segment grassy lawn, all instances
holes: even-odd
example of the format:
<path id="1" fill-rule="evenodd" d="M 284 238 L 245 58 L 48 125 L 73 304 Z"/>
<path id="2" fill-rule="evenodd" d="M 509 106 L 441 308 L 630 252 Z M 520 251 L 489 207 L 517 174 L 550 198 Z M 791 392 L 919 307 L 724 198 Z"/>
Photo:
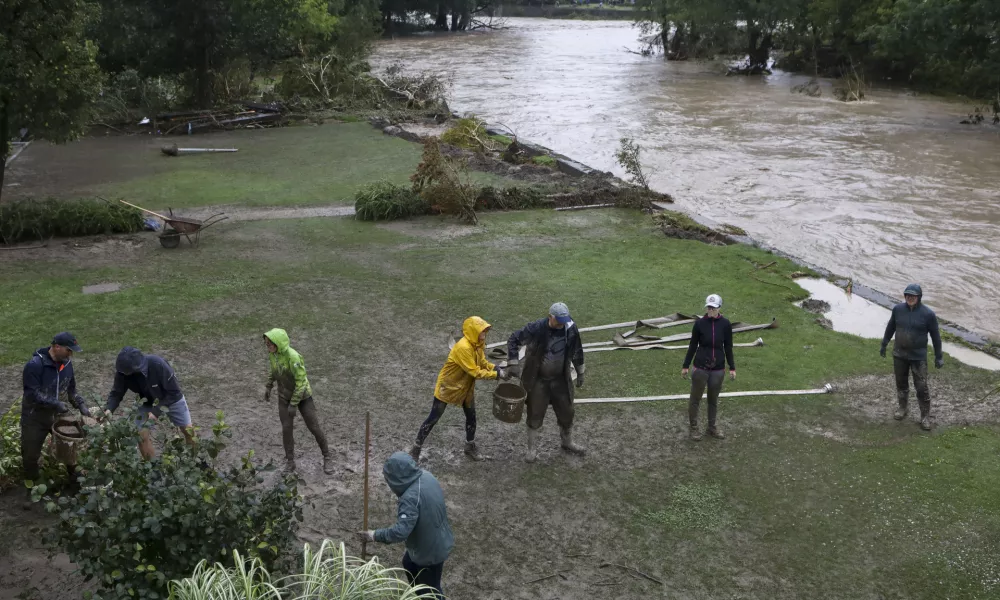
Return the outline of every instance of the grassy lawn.
<path id="1" fill-rule="evenodd" d="M 420 160 L 421 146 L 383 133 L 366 123 L 342 123 L 171 137 L 91 138 L 63 146 L 33 144 L 11 166 L 9 181 L 18 185 L 5 192 L 5 197 L 72 197 L 100 195 L 111 198 L 120 198 L 152 210 L 224 205 L 271 206 L 353 204 L 353 194 L 364 184 L 381 179 L 405 186 Z M 216 153 L 171 157 L 162 155 L 159 147 L 174 143 L 181 147 L 238 148 L 238 153 Z M 473 180 L 495 184 L 500 178 L 475 172 Z"/>
<path id="2" fill-rule="evenodd" d="M 328 437 L 347 469 L 325 478 L 311 437 L 297 426 L 297 445 L 308 503 L 303 539 L 347 539 L 361 524 L 360 448 L 365 411 L 372 412 L 374 465 L 409 445 L 430 404 L 434 378 L 447 353 L 446 337 L 468 315 L 479 314 L 495 325 L 490 342 L 543 315 L 552 301 L 566 301 L 581 327 L 699 310 L 707 293 L 720 293 L 731 320 L 758 323 L 780 319 L 778 330 L 737 334 L 737 343 L 764 337 L 767 346 L 736 350 L 738 380 L 726 382 L 726 391 L 801 388 L 877 375 L 861 403 L 884 402 L 883 418 L 865 417 L 845 395 L 725 400 L 719 414 L 729 439 L 687 442 L 685 402 L 578 406 L 577 435 L 591 452 L 584 460 L 562 456 L 552 415 L 547 416 L 540 462 L 523 464 L 524 427 L 502 424 L 490 416 L 490 384 L 479 384 L 479 442 L 492 461 L 465 463 L 461 412 L 448 412 L 427 442 L 424 461 L 444 486 L 457 545 L 445 569 L 445 589 L 454 598 L 989 598 L 1000 594 L 1000 436 L 994 424 L 942 425 L 927 436 L 912 421 L 892 422 L 890 364 L 878 358 L 876 342 L 827 331 L 790 302 L 806 295 L 785 276 L 798 268 L 785 260 L 751 278 L 753 267 L 775 257 L 747 247 L 718 247 L 666 238 L 640 213 L 614 210 L 571 213 L 541 211 L 485 215 L 475 229 L 432 217 L 380 226 L 346 219 L 311 219 L 223 224 L 196 249 L 162 250 L 150 233 L 125 246 L 99 242 L 81 249 L 60 247 L 8 257 L 0 266 L 5 292 L 0 300 L 0 393 L 16 397 L 21 364 L 56 331 L 70 329 L 86 349 L 75 358 L 80 386 L 91 394 L 108 391 L 115 352 L 127 343 L 167 356 L 177 370 L 197 423 L 205 424 L 221 408 L 234 430 L 234 452 L 255 448 L 263 458 L 281 458 L 280 427 L 272 406 L 260 403 L 266 363 L 260 333 L 283 326 L 304 356 Z M 676 351 L 589 353 L 586 397 L 684 393 L 689 387 L 679 375 L 683 353 Z M 991 375 L 950 362 L 930 377 L 936 403 L 957 395 L 982 395 Z M 377 477 L 373 481 L 372 525 L 385 526 L 395 516 L 394 499 Z M 235 168 L 204 176 L 228 203 L 251 196 L 226 190 L 223 181 L 240 183 Z M 80 286 L 113 281 L 125 285 L 117 294 L 83 296 Z M 68 573 L 52 580 L 49 597 L 60 598 L 76 581 Z M 602 563 L 627 564 L 665 582 L 663 586 Z M 382 549 L 381 560 L 396 564 L 402 548 Z M 294 176 L 304 180 L 323 170 L 314 162 Z M 313 150 L 298 156 L 312 161 L 321 141 L 310 137 Z M 610 340 L 610 332 L 586 334 L 585 341 Z M 360 183 L 376 169 L 365 165 L 353 181 Z M 369 135 L 340 124 L 337 135 Z M 567 578 L 527 582 L 563 570 Z M 298 202 L 290 192 L 276 192 L 284 202 Z M 215 165 L 233 157 L 205 157 Z M 201 158 L 176 163 L 199 166 Z"/>

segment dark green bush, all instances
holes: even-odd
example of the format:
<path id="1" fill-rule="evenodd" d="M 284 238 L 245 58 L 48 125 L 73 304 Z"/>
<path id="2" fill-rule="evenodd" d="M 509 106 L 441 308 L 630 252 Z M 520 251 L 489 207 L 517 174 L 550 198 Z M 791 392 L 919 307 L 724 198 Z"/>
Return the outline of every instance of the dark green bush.
<path id="1" fill-rule="evenodd" d="M 132 233 L 143 229 L 144 221 L 143 214 L 139 211 L 116 202 L 109 202 L 97 199 L 61 200 L 50 199 L 46 200 L 24 199 L 0 203 L 0 238 L 7 244 L 53 237 L 70 237 L 118 233 Z"/>
<path id="2" fill-rule="evenodd" d="M 379 181 L 365 186 L 355 194 L 355 217 L 360 220 L 374 221 L 387 220 L 393 220 L 426 214 L 429 212 L 429 205 L 420 195 L 409 188 L 396 185 L 386 181 Z"/>
<path id="3" fill-rule="evenodd" d="M 297 522 L 302 520 L 302 503 L 294 474 L 283 475 L 270 485 L 264 485 L 263 470 L 256 462 L 252 450 L 235 465 L 224 467 L 215 464 L 230 432 L 220 411 L 210 437 L 201 437 L 194 448 L 178 436 L 165 443 L 163 450 L 154 460 L 144 460 L 136 450 L 140 435 L 130 414 L 99 427 L 87 427 L 88 445 L 79 453 L 80 491 L 76 496 L 44 497 L 45 509 L 59 516 L 49 541 L 68 555 L 86 580 L 95 580 L 101 590 L 94 598 L 156 600 L 168 598 L 168 581 L 188 577 L 202 560 L 230 565 L 234 554 L 259 558 L 268 569 L 281 568 L 295 556 Z M 45 485 L 33 487 L 33 498 L 45 494 Z"/>

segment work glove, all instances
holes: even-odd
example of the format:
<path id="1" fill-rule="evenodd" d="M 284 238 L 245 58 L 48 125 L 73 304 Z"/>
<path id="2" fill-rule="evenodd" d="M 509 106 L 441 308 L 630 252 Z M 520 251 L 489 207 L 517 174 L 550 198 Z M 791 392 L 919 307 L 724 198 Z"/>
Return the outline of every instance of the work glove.
<path id="1" fill-rule="evenodd" d="M 374 530 L 369 530 L 367 531 L 360 531 L 355 534 L 359 541 L 364 542 L 374 542 Z"/>
<path id="2" fill-rule="evenodd" d="M 944 364 L 943 357 L 937 357 L 935 360 L 935 367 L 939 369 L 943 367 Z"/>
<path id="3" fill-rule="evenodd" d="M 63 414 L 68 413 L 69 409 L 66 404 L 61 401 L 57 401 L 55 406 L 57 414 Z"/>
<path id="4" fill-rule="evenodd" d="M 287 412 L 289 419 L 294 419 L 295 416 L 297 411 L 297 405 L 296 405 L 289 403 L 288 407 Z"/>
<path id="5" fill-rule="evenodd" d="M 879 352 L 881 357 L 884 358 L 886 357 L 886 350 L 887 350 L 885 345 L 884 345 L 880 347 L 880 352 Z"/>
<path id="6" fill-rule="evenodd" d="M 497 374 L 498 378 L 505 381 L 511 379 L 510 373 L 505 369 L 501 367 L 497 367 Z"/>
<path id="7" fill-rule="evenodd" d="M 92 417 L 91 413 L 89 409 L 86 405 L 81 403 L 79 409 L 82 416 L 90 418 Z"/>
<path id="8" fill-rule="evenodd" d="M 517 359 L 508 360 L 508 364 L 506 370 L 510 377 L 520 377 L 521 373 L 521 368 Z"/>
<path id="9" fill-rule="evenodd" d="M 578 388 L 582 388 L 584 384 L 584 374 L 580 372 L 577 376 L 576 383 L 576 387 Z"/>
<path id="10" fill-rule="evenodd" d="M 264 400 L 266 403 L 270 401 L 271 391 L 272 393 L 272 387 L 268 386 L 265 391 Z"/>

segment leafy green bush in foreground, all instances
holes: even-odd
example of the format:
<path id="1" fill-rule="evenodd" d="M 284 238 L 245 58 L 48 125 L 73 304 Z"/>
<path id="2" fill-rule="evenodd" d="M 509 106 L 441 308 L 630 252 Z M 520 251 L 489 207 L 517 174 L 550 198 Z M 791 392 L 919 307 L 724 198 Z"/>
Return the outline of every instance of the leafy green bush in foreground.
<path id="1" fill-rule="evenodd" d="M 137 452 L 138 434 L 130 416 L 96 427 L 87 428 L 88 445 L 79 455 L 81 493 L 74 497 L 45 498 L 46 509 L 60 517 L 53 530 L 51 542 L 69 556 L 87 580 L 96 579 L 102 591 L 96 598 L 128 598 L 157 600 L 167 597 L 169 581 L 189 576 L 202 560 L 229 560 L 235 551 L 255 558 L 271 569 L 288 555 L 302 512 L 295 476 L 286 475 L 269 487 L 263 485 L 263 470 L 254 463 L 252 450 L 236 465 L 216 470 L 215 462 L 231 432 L 219 412 L 210 438 L 200 438 L 195 448 L 178 438 L 167 441 L 157 458 L 145 462 Z"/>

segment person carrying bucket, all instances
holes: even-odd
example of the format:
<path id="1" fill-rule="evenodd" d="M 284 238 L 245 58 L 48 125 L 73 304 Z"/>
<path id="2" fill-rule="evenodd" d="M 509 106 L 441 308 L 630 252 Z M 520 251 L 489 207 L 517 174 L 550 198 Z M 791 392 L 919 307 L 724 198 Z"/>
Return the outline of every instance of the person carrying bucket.
<path id="1" fill-rule="evenodd" d="M 736 373 L 733 355 L 732 328 L 730 321 L 721 315 L 722 298 L 716 294 L 711 294 L 706 299 L 705 304 L 706 314 L 695 322 L 689 346 L 681 371 L 682 377 L 687 378 L 693 359 L 694 367 L 689 404 L 689 438 L 695 441 L 703 439 L 698 425 L 699 405 L 707 386 L 708 395 L 708 435 L 717 439 L 724 439 L 725 435 L 717 426 L 717 415 L 718 401 L 725 377 L 725 366 L 728 361 L 731 379 L 736 379 Z"/>
<path id="2" fill-rule="evenodd" d="M 466 436 L 465 455 L 475 461 L 485 460 L 475 441 L 476 427 L 476 415 L 474 399 L 475 385 L 476 380 L 510 379 L 505 369 L 499 368 L 485 359 L 485 339 L 492 326 L 479 316 L 471 316 L 464 321 L 462 329 L 463 337 L 454 344 L 438 376 L 435 387 L 434 398 L 430 413 L 419 429 L 415 443 L 411 449 L 410 454 L 415 461 L 419 460 L 423 444 L 431 431 L 443 414 L 448 405 L 461 406 L 465 414 L 466 424 Z"/>
<path id="3" fill-rule="evenodd" d="M 572 373 L 576 372 L 576 387 L 583 387 L 585 369 L 583 348 L 579 331 L 572 319 L 567 305 L 559 302 L 551 305 L 548 317 L 528 324 L 520 330 L 513 333 L 508 340 L 508 369 L 512 376 L 520 376 L 522 384 L 527 393 L 527 450 L 525 461 L 532 464 L 537 458 L 537 440 L 548 406 L 551 404 L 560 428 L 562 449 L 572 454 L 585 455 L 585 449 L 574 442 L 572 436 L 574 414 Z M 525 357 L 523 367 L 519 360 L 519 351 L 525 346 Z"/>
<path id="4" fill-rule="evenodd" d="M 72 360 L 73 353 L 81 350 L 76 338 L 70 332 L 63 332 L 54 337 L 50 346 L 37 350 L 25 366 L 22 374 L 23 392 L 20 421 L 22 468 L 25 481 L 33 485 L 39 482 L 39 462 L 44 445 L 58 416 L 69 411 L 68 405 L 72 404 L 86 417 L 92 416 L 83 398 L 77 392 Z M 71 485 L 75 484 L 75 467 L 67 465 Z"/>

